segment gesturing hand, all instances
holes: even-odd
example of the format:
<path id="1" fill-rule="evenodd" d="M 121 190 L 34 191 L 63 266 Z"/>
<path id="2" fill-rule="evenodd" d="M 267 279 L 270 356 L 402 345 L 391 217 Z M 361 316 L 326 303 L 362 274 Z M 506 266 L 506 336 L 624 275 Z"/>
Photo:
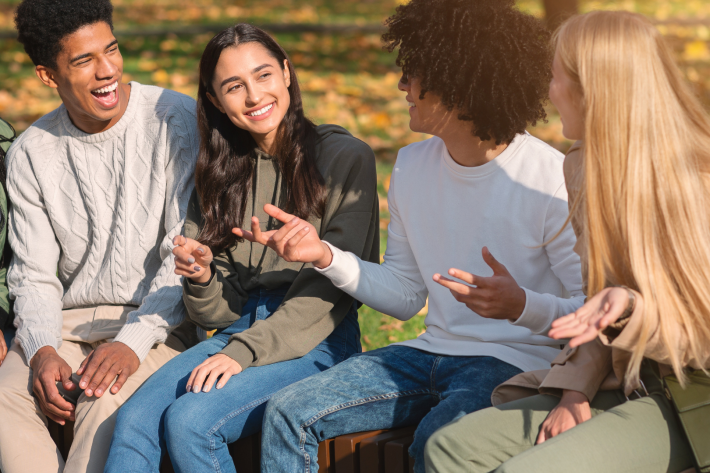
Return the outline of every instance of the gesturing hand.
<path id="1" fill-rule="evenodd" d="M 449 270 L 448 274 L 468 284 L 463 284 L 436 273 L 433 277 L 434 281 L 449 289 L 456 300 L 464 304 L 470 309 L 484 318 L 517 320 L 525 308 L 526 298 L 525 292 L 516 282 L 505 267 L 495 259 L 486 246 L 482 250 L 483 259 L 494 272 L 492 277 L 483 277 L 453 268 Z"/>
<path id="2" fill-rule="evenodd" d="M 570 347 L 576 347 L 593 340 L 607 327 L 618 320 L 625 311 L 629 303 L 629 294 L 625 288 L 611 287 L 603 290 L 587 301 L 583 306 L 573 313 L 569 314 L 554 321 L 548 336 L 554 339 L 564 339 L 571 338 L 569 343 Z M 641 296 L 636 293 L 636 304 L 640 304 Z"/>
<path id="3" fill-rule="evenodd" d="M 127 379 L 140 367 L 140 360 L 133 350 L 121 342 L 109 342 L 101 345 L 91 352 L 81 364 L 76 374 L 83 376 L 79 383 L 80 388 L 85 390 L 85 395 L 100 397 L 104 394 L 113 380 L 118 378 L 111 388 L 111 394 L 117 394 Z"/>
<path id="4" fill-rule="evenodd" d="M 30 364 L 33 375 L 32 385 L 34 394 L 39 403 L 41 410 L 47 417 L 63 426 L 66 420 L 75 420 L 75 407 L 60 395 L 56 383 L 62 381 L 64 389 L 71 390 L 77 389 L 75 385 L 71 380 L 72 370 L 65 360 L 61 358 L 53 347 L 46 346 L 39 349 L 32 358 Z"/>
<path id="5" fill-rule="evenodd" d="M 198 241 L 179 235 L 174 238 L 172 243 L 176 245 L 173 251 L 176 267 L 175 274 L 187 277 L 199 283 L 205 283 L 209 281 L 211 277 L 211 272 L 210 265 L 213 260 L 213 254 L 211 250 L 208 246 L 201 245 Z"/>
<path id="6" fill-rule="evenodd" d="M 589 402 L 584 394 L 576 391 L 564 390 L 560 403 L 549 414 L 543 423 L 537 439 L 536 444 L 542 443 L 590 419 L 591 413 Z"/>
<path id="7" fill-rule="evenodd" d="M 234 360 L 226 355 L 218 353 L 212 356 L 196 367 L 191 374 L 186 387 L 187 392 L 209 392 L 219 377 L 222 376 L 216 387 L 220 389 L 225 386 L 228 380 L 234 375 L 238 374 L 242 371 L 242 367 Z"/>
<path id="8" fill-rule="evenodd" d="M 1 366 L 8 352 L 8 348 L 5 342 L 4 335 L 1 329 L 0 332 L 0 366 Z"/>
<path id="9" fill-rule="evenodd" d="M 315 267 L 322 268 L 329 266 L 332 260 L 332 255 L 328 246 L 319 239 L 318 233 L 313 225 L 281 210 L 274 205 L 266 204 L 263 208 L 267 214 L 286 224 L 281 229 L 264 232 L 260 230 L 258 217 L 252 217 L 251 224 L 252 232 L 236 228 L 232 230 L 234 234 L 249 241 L 259 243 L 273 249 L 283 259 L 288 262 L 294 262 L 313 263 Z"/>

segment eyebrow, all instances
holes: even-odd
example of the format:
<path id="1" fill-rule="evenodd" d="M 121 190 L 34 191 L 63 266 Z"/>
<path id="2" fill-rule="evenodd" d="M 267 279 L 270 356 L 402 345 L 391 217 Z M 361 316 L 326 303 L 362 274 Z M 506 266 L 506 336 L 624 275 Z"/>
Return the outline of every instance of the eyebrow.
<path id="1" fill-rule="evenodd" d="M 94 53 L 84 53 L 86 54 L 79 55 L 75 57 L 70 60 L 70 64 L 77 61 L 88 57 L 92 55 Z M 118 41 L 115 39 L 105 47 L 104 50 L 111 48 L 113 46 L 118 44 Z"/>
<path id="2" fill-rule="evenodd" d="M 240 79 L 240 77 L 238 76 L 233 76 L 231 77 L 226 79 L 221 82 L 220 87 L 220 88 L 229 83 Z M 267 63 L 266 63 L 257 67 L 252 70 L 252 74 L 256 73 L 268 67 L 272 67 L 272 65 Z"/>

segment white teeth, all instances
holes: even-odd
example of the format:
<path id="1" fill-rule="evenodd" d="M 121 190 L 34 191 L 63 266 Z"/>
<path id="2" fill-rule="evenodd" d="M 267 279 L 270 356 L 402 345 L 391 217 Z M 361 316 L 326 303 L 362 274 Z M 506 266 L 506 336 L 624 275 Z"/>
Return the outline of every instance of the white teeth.
<path id="1" fill-rule="evenodd" d="M 408 104 L 410 107 L 414 107 L 416 106 L 415 103 L 411 102 L 408 102 Z"/>
<path id="2" fill-rule="evenodd" d="M 261 109 L 254 112 L 248 113 L 248 115 L 253 117 L 261 115 L 267 112 L 273 107 L 273 103 Z"/>
<path id="3" fill-rule="evenodd" d="M 117 81 L 112 84 L 108 86 L 94 90 L 93 93 L 101 94 L 106 93 L 112 92 L 116 90 L 118 86 L 118 82 Z"/>

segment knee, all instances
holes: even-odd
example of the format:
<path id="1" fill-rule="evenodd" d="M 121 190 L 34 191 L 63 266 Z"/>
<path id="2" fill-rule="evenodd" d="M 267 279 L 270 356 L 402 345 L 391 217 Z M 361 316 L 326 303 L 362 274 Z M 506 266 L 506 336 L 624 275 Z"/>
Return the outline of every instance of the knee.
<path id="1" fill-rule="evenodd" d="M 167 409 L 164 420 L 164 428 L 166 442 L 171 450 L 179 449 L 186 442 L 195 443 L 202 439 L 207 439 L 210 430 L 212 426 L 207 424 L 209 418 L 195 402 L 181 402 L 177 401 Z M 201 394 L 193 395 L 188 394 L 187 396 L 192 396 L 199 397 Z"/>
<path id="2" fill-rule="evenodd" d="M 444 428 L 435 432 L 426 442 L 424 449 L 424 462 L 426 466 L 426 471 L 432 473 L 445 472 L 450 471 L 452 465 L 460 465 L 461 461 L 460 456 L 461 450 L 455 435 L 453 435 Z"/>

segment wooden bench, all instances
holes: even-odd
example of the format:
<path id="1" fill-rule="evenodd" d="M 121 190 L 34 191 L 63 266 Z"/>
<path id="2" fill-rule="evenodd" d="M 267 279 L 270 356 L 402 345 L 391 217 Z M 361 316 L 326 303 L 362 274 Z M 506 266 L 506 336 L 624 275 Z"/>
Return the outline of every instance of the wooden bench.
<path id="1" fill-rule="evenodd" d="M 408 450 L 413 440 L 414 426 L 400 429 L 364 432 L 345 435 L 320 442 L 318 454 L 319 471 L 323 473 L 413 473 L 413 460 L 408 454 Z M 238 473 L 260 473 L 261 434 L 256 434 L 229 445 L 229 450 Z M 73 439 L 74 422 L 69 422 L 63 427 L 49 420 L 48 430 L 65 460 Z M 167 456 L 161 466 L 161 473 L 175 473 Z"/>

